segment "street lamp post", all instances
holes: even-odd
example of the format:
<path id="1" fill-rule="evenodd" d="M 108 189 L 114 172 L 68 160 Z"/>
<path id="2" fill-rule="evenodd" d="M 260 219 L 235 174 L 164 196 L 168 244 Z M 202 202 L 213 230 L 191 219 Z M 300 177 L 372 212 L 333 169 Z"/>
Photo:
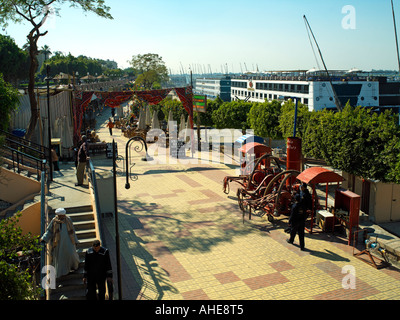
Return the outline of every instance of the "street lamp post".
<path id="1" fill-rule="evenodd" d="M 115 235 L 116 247 L 117 267 L 118 289 L 118 296 L 119 300 L 122 300 L 122 291 L 121 270 L 120 247 L 120 240 L 119 229 L 118 214 L 117 193 L 116 170 L 116 151 L 117 147 L 114 138 L 113 140 L 112 146 L 113 148 L 113 181 L 114 197 L 114 201 Z"/>
<path id="2" fill-rule="evenodd" d="M 52 182 L 53 180 L 53 169 L 52 164 L 51 145 L 51 127 L 50 108 L 50 91 L 49 84 L 50 80 L 52 80 L 49 75 L 50 71 L 50 67 L 51 66 L 47 65 L 46 72 L 46 80 L 45 78 L 47 85 L 47 106 L 48 126 L 48 160 L 50 171 L 50 177 L 49 181 Z"/>

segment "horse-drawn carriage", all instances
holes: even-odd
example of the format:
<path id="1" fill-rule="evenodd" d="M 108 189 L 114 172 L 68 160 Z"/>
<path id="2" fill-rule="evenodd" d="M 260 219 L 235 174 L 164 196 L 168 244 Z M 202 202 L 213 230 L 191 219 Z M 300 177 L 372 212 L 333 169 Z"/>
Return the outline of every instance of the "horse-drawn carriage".
<path id="1" fill-rule="evenodd" d="M 292 205 L 294 202 L 294 195 L 299 192 L 301 184 L 305 184 L 312 189 L 312 208 L 309 213 L 309 218 L 310 224 L 308 230 L 312 232 L 315 220 L 317 210 L 322 208 L 319 202 L 316 190 L 317 185 L 323 183 L 329 184 L 335 182 L 339 183 L 344 180 L 341 176 L 330 170 L 319 167 L 312 167 L 301 172 L 301 166 L 302 156 L 300 151 L 301 147 L 289 138 L 288 145 L 288 152 L 286 160 L 273 156 L 270 148 L 265 145 L 259 143 L 251 142 L 240 147 L 241 157 L 240 176 L 227 176 L 224 180 L 224 192 L 229 194 L 229 184 L 232 182 L 238 183 L 237 196 L 238 204 L 243 213 L 243 220 L 247 213 L 250 220 L 253 215 L 260 217 L 267 218 L 271 223 L 277 217 L 290 215 Z"/>

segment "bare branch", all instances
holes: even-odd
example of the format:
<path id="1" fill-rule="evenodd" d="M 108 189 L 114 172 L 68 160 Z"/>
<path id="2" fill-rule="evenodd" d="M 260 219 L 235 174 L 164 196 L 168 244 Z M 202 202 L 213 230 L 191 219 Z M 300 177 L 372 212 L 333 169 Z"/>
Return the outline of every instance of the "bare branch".
<path id="1" fill-rule="evenodd" d="M 18 14 L 28 21 L 32 21 L 30 19 L 21 12 L 19 10 L 17 5 L 15 4 L 13 4 L 17 14 Z"/>

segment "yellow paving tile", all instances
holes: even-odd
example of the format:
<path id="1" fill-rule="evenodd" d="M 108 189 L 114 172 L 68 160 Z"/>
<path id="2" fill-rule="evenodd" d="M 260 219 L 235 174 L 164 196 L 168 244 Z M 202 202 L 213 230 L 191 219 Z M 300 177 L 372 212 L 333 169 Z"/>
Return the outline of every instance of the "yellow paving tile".
<path id="1" fill-rule="evenodd" d="M 209 298 L 218 300 L 289 299 L 313 299 L 318 295 L 341 289 L 341 268 L 347 264 L 356 267 L 356 278 L 380 292 L 363 299 L 400 299 L 400 281 L 382 272 L 371 267 L 344 251 L 334 243 L 322 240 L 318 235 L 306 235 L 306 247 L 312 251 L 303 253 L 296 247 L 291 247 L 284 241 L 288 236 L 282 231 L 285 223 L 272 227 L 270 223 L 256 217 L 249 221 L 246 216 L 244 224 L 233 192 L 228 196 L 222 192 L 222 181 L 213 177 L 208 171 L 196 171 L 182 164 L 172 164 L 152 166 L 142 162 L 138 159 L 134 168 L 139 175 L 129 191 L 124 190 L 125 177 L 118 178 L 119 202 L 131 203 L 121 210 L 121 240 L 125 243 L 124 250 L 132 252 L 124 255 L 128 264 L 135 263 L 140 267 L 133 275 L 151 300 L 158 298 L 174 300 L 184 299 L 182 293 L 202 289 Z M 252 291 L 242 280 L 278 272 L 270 264 L 285 261 L 294 268 L 279 272 L 289 281 Z M 160 253 L 150 253 L 146 245 L 159 242 L 169 250 L 164 255 L 173 257 L 190 276 L 189 280 L 171 282 L 169 266 L 161 264 L 164 258 Z M 214 275 L 232 271 L 240 280 L 229 283 L 221 284 Z M 329 262 L 339 274 L 334 277 L 317 266 Z M 222 164 L 215 165 L 212 172 L 216 177 L 219 169 L 235 176 L 235 171 Z M 198 183 L 197 187 L 192 187 L 181 179 L 179 175 L 183 175 Z M 157 292 L 154 281 L 161 282 L 170 289 Z M 209 198 L 204 190 L 210 191 L 219 196 L 217 200 L 209 202 Z M 145 229 L 132 229 L 133 219 L 139 220 Z M 107 226 L 108 232 L 113 235 L 113 224 L 111 219 Z M 261 230 L 262 226 L 268 226 L 267 231 Z M 204 200 L 201 205 L 196 200 Z M 140 207 L 144 210 L 136 210 Z"/>

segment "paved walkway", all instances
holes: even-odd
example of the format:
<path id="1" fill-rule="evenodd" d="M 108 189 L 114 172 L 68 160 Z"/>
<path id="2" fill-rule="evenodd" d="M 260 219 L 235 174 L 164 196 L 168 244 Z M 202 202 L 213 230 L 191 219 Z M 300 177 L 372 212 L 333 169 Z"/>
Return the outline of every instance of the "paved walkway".
<path id="1" fill-rule="evenodd" d="M 222 179 L 228 175 L 236 175 L 236 167 L 216 161 L 208 164 L 182 164 L 170 162 L 163 164 L 155 164 L 141 161 L 143 154 L 133 153 L 134 171 L 137 175 L 137 181 L 131 181 L 131 189 L 125 190 L 125 176 L 120 175 L 117 180 L 119 229 L 120 236 L 122 280 L 122 300 L 194 300 L 198 299 L 261 300 L 290 299 L 319 300 L 400 299 L 400 271 L 392 267 L 378 270 L 352 256 L 353 248 L 347 245 L 346 239 L 326 234 L 306 234 L 306 251 L 300 251 L 297 240 L 294 245 L 286 243 L 287 235 L 284 231 L 286 219 L 273 224 L 257 217 L 243 222 L 241 213 L 238 208 L 234 189 L 228 196 L 222 192 Z M 127 139 L 120 134 L 120 130 L 114 130 L 114 137 L 110 136 L 104 126 L 109 112 L 98 120 L 100 127 L 98 133 L 101 139 L 110 142 L 114 138 L 119 146 L 119 153 L 124 156 Z M 114 218 L 108 215 L 104 220 L 107 245 L 115 261 L 115 231 Z M 354 270 L 354 282 L 342 280 L 350 277 L 345 270 Z M 342 283 L 355 284 L 355 289 L 344 289 Z M 114 264 L 116 285 L 116 265 Z M 103 161 L 103 168 L 107 169 Z"/>

